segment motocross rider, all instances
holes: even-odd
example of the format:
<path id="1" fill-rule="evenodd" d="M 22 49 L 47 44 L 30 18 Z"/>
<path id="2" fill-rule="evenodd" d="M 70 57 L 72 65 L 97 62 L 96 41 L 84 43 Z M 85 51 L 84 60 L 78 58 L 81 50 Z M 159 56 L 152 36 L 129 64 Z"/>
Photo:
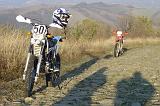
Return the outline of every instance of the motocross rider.
<path id="1" fill-rule="evenodd" d="M 50 33 L 52 33 L 53 31 L 54 35 L 60 35 L 58 34 L 54 34 L 58 32 L 56 31 L 63 30 L 64 30 L 64 34 L 66 34 L 65 31 L 65 27 L 66 29 L 70 16 L 71 18 L 71 15 L 68 10 L 67 10 L 64 8 L 60 8 L 56 9 L 53 13 L 53 17 L 52 15 L 53 21 L 49 26 L 54 27 L 54 29 L 50 29 L 49 32 Z M 48 37 L 49 47 L 51 47 L 55 46 L 55 45 L 58 41 L 62 41 L 62 39 L 63 41 L 62 36 L 53 36 L 53 34 L 48 34 L 47 39 Z M 52 66 L 50 70 L 54 70 L 54 72 L 60 71 L 60 57 L 58 53 L 56 55 L 56 60 L 54 68 Z M 63 31 L 60 31 L 61 32 Z"/>

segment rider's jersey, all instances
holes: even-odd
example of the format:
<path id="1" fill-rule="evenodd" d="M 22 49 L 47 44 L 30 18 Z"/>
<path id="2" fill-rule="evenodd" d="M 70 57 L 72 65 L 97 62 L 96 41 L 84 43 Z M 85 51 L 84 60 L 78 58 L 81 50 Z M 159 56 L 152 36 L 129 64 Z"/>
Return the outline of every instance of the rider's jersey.
<path id="1" fill-rule="evenodd" d="M 52 38 L 48 38 L 49 47 L 53 47 L 60 41 L 62 37 L 60 36 L 53 36 Z"/>
<path id="2" fill-rule="evenodd" d="M 116 41 L 121 40 L 122 39 L 123 41 L 123 37 L 129 33 L 125 32 L 124 33 L 121 31 L 117 31 L 112 33 L 115 35 L 116 35 Z"/>
<path id="3" fill-rule="evenodd" d="M 49 32 L 55 35 L 62 35 L 63 37 L 64 33 L 64 30 L 61 30 L 64 28 L 62 26 L 55 21 L 53 23 L 48 26 L 54 27 L 53 28 L 49 28 Z M 50 48 L 51 47 L 55 46 L 56 43 L 57 45 L 57 41 L 58 43 L 61 38 L 61 36 L 51 36 L 53 37 L 48 39 L 49 43 Z"/>
<path id="4" fill-rule="evenodd" d="M 57 27 L 53 27 L 55 28 L 49 28 L 49 33 L 56 35 L 64 35 L 64 30 Z M 56 25 L 56 24 L 55 23 L 55 25 Z M 57 24 L 57 26 L 58 26 L 58 25 Z"/>

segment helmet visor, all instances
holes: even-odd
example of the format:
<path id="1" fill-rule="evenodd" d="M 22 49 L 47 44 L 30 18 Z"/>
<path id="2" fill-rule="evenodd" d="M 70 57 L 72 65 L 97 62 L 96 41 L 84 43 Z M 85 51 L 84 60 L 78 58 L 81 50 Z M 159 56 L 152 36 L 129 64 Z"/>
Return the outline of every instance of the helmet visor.
<path id="1" fill-rule="evenodd" d="M 68 23 L 70 16 L 69 14 L 61 14 L 60 18 L 61 22 L 63 22 Z"/>

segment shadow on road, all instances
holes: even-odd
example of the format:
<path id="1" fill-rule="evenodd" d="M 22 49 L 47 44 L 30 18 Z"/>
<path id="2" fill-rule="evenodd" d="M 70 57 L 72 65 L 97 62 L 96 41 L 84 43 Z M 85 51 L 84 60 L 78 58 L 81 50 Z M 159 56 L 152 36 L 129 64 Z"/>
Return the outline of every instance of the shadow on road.
<path id="1" fill-rule="evenodd" d="M 114 58 L 113 54 L 109 54 L 103 57 L 105 59 L 109 59 Z M 131 49 L 123 48 L 124 53 L 125 53 L 129 50 Z"/>
<path id="2" fill-rule="evenodd" d="M 108 68 L 104 67 L 98 70 L 90 76 L 81 81 L 71 89 L 69 93 L 63 98 L 59 101 L 54 104 L 51 105 L 56 106 L 71 106 L 69 105 L 76 106 L 90 106 L 92 103 L 91 95 L 92 97 L 94 93 L 95 93 L 97 89 L 101 88 L 107 81 L 106 80 L 106 75 L 103 74 L 106 73 L 106 69 Z"/>
<path id="3" fill-rule="evenodd" d="M 127 48 L 123 48 L 124 53 L 125 53 L 129 50 L 131 50 Z"/>
<path id="4" fill-rule="evenodd" d="M 145 105 L 150 99 L 154 94 L 155 93 L 155 89 L 146 79 L 142 78 L 141 73 L 139 72 L 135 72 L 133 76 L 133 77 L 125 79 L 122 80 L 117 83 L 117 92 L 116 97 L 114 101 L 115 106 L 130 106 L 134 103 L 139 104 L 141 104 L 141 106 L 145 106 Z M 135 105 L 138 106 L 140 105 Z"/>
<path id="5" fill-rule="evenodd" d="M 40 92 L 46 89 L 46 86 L 44 85 L 40 87 L 32 92 L 32 95 L 37 94 L 35 93 Z"/>
<path id="6" fill-rule="evenodd" d="M 104 59 L 109 59 L 113 57 L 113 55 L 108 55 L 104 56 Z"/>
<path id="7" fill-rule="evenodd" d="M 99 59 L 100 58 L 95 58 L 90 60 L 86 62 L 85 62 L 78 67 L 75 68 L 69 72 L 61 76 L 61 83 L 68 78 L 71 78 L 80 74 L 87 69 L 97 62 Z"/>
<path id="8" fill-rule="evenodd" d="M 69 72 L 61 76 L 61 80 L 60 84 L 68 78 L 71 78 L 80 74 L 84 71 L 90 67 L 91 67 L 91 65 L 95 64 L 99 59 L 100 58 L 96 58 L 96 57 L 92 59 L 86 62 L 85 62 L 78 67 L 77 67 Z M 46 90 L 46 86 L 41 86 L 41 87 L 35 90 L 34 90 L 32 94 L 34 95 L 35 93 L 43 91 L 45 88 Z M 62 85 L 61 89 L 63 87 Z"/>

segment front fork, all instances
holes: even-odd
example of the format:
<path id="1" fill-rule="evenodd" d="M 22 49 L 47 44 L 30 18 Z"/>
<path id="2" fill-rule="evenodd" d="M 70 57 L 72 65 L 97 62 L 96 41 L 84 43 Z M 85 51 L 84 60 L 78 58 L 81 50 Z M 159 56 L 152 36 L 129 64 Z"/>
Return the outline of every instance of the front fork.
<path id="1" fill-rule="evenodd" d="M 39 75 L 39 73 L 42 61 L 42 55 L 40 55 L 38 61 L 36 71 L 35 82 L 37 82 Z"/>
<path id="2" fill-rule="evenodd" d="M 27 59 L 24 71 L 23 76 L 23 80 L 25 80 L 27 70 L 29 61 L 31 54 L 32 53 L 28 53 L 27 58 Z"/>
<path id="3" fill-rule="evenodd" d="M 44 47 L 45 49 L 44 44 L 41 49 L 41 52 L 39 56 L 37 65 L 36 70 L 35 82 L 37 82 L 39 75 L 41 65 L 42 61 L 42 60 L 44 49 Z"/>
<path id="4" fill-rule="evenodd" d="M 37 82 L 38 79 L 39 73 L 40 72 L 41 63 L 42 63 L 42 52 L 43 52 L 43 49 L 44 47 L 42 49 L 41 53 L 40 54 L 38 59 L 38 62 L 37 65 L 36 65 L 37 67 L 36 67 L 36 76 L 35 76 L 35 82 Z M 31 51 L 29 50 L 29 52 L 27 56 L 27 61 L 26 61 L 25 69 L 23 74 L 23 80 L 25 80 L 26 77 L 27 69 L 28 68 L 29 60 L 30 60 L 30 56 L 31 56 Z M 36 64 L 34 63 L 34 64 Z M 31 49 L 31 48 L 30 48 Z"/>
<path id="5" fill-rule="evenodd" d="M 42 60 L 42 55 L 40 55 L 38 61 L 36 71 L 35 82 L 37 82 L 39 74 L 41 64 Z M 32 53 L 28 53 L 27 59 L 24 72 L 23 75 L 23 80 L 25 80 L 27 70 L 29 61 L 31 54 Z"/>

